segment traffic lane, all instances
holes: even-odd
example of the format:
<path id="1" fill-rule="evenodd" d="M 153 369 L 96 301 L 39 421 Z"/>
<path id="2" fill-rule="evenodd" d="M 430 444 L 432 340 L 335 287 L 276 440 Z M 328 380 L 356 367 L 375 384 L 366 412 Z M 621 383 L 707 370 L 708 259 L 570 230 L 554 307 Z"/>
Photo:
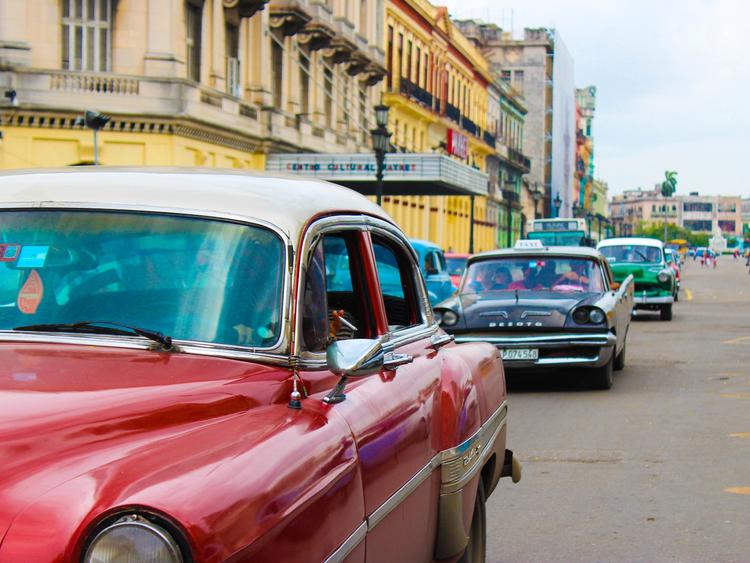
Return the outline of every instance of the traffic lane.
<path id="1" fill-rule="evenodd" d="M 750 375 L 742 345 L 725 343 L 750 334 L 749 285 L 747 270 L 734 264 L 721 265 L 715 271 L 686 267 L 683 286 L 693 297 L 676 303 L 674 321 L 663 322 L 645 314 L 634 320 L 628 340 L 628 366 L 616 374 L 614 387 L 608 391 L 588 391 L 576 380 L 576 370 L 557 376 L 510 377 L 509 445 L 524 462 L 524 478 L 517 486 L 503 481 L 488 503 L 488 561 L 743 561 L 750 549 L 746 526 L 750 496 L 724 491 L 750 485 L 750 421 L 746 414 L 750 399 Z"/>

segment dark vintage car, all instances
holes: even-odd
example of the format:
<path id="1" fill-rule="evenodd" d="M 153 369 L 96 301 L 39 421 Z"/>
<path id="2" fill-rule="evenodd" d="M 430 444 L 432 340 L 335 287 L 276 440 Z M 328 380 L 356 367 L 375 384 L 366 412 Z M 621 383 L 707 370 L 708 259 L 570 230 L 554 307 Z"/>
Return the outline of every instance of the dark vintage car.
<path id="1" fill-rule="evenodd" d="M 614 281 L 609 265 L 600 253 L 593 249 L 582 247 L 542 247 L 538 241 L 520 241 L 516 248 L 482 253 L 470 258 L 460 289 L 456 296 L 438 305 L 434 310 L 444 329 L 455 336 L 457 342 L 489 342 L 501 349 L 506 369 L 522 368 L 531 369 L 555 368 L 565 366 L 586 368 L 593 388 L 611 388 L 614 370 L 621 370 L 625 365 L 626 341 L 633 304 L 632 277 L 620 284 Z"/>
<path id="2" fill-rule="evenodd" d="M 505 447 L 507 406 L 503 367 L 497 349 L 485 343 L 457 344 L 434 321 L 416 255 L 404 235 L 382 209 L 350 190 L 317 181 L 202 170 L 73 169 L 0 174 L 0 480 L 0 562 L 264 562 L 484 560 L 485 500 L 503 476 L 520 479 L 520 465 Z M 382 276 L 399 280 L 381 286 Z"/>

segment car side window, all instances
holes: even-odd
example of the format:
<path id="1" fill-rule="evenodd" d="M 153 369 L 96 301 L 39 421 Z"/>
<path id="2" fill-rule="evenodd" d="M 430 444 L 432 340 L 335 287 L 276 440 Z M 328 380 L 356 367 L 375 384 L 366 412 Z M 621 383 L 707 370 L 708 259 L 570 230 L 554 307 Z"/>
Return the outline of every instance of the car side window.
<path id="1" fill-rule="evenodd" d="M 326 234 L 316 244 L 311 253 L 308 265 L 305 284 L 305 293 L 302 306 L 302 325 L 305 348 L 313 352 L 322 352 L 331 341 L 353 338 L 371 338 L 375 336 L 374 317 L 367 295 L 361 254 L 357 251 L 358 233 L 352 231 L 339 234 Z"/>
<path id="2" fill-rule="evenodd" d="M 436 259 L 435 253 L 431 251 L 427 251 L 425 255 L 424 262 L 424 269 L 425 275 L 434 275 L 439 273 L 439 269 L 438 262 Z"/>
<path id="3" fill-rule="evenodd" d="M 446 261 L 443 253 L 441 252 L 436 252 L 436 253 L 438 260 L 439 268 L 438 268 L 441 273 L 446 271 L 447 269 Z"/>
<path id="4" fill-rule="evenodd" d="M 417 291 L 410 260 L 405 253 L 395 245 L 374 235 L 373 240 L 373 247 L 379 280 L 388 323 L 389 331 L 397 331 L 422 323 L 422 318 L 418 306 Z"/>
<path id="5" fill-rule="evenodd" d="M 613 274 L 610 265 L 606 259 L 601 262 L 604 272 L 605 283 L 608 290 L 610 287 L 614 280 Z"/>

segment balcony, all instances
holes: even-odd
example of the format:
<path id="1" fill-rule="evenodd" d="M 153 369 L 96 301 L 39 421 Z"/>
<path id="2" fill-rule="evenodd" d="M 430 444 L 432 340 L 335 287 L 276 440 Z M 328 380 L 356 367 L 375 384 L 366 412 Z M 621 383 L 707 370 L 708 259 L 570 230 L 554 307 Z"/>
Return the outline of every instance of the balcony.
<path id="1" fill-rule="evenodd" d="M 494 135 L 488 131 L 484 131 L 483 136 L 483 140 L 485 143 L 493 148 L 496 148 L 496 139 Z"/>
<path id="2" fill-rule="evenodd" d="M 433 96 L 427 91 L 416 84 L 405 78 L 400 78 L 399 89 L 400 93 L 417 101 L 428 108 L 432 109 L 433 100 Z"/>
<path id="3" fill-rule="evenodd" d="M 520 196 L 516 191 L 508 189 L 501 190 L 503 200 L 513 205 L 518 205 L 520 202 Z"/>
<path id="4" fill-rule="evenodd" d="M 462 128 L 471 134 L 477 136 L 478 132 L 478 128 L 476 124 L 472 120 L 465 116 L 461 116 L 461 124 Z"/>
<path id="5" fill-rule="evenodd" d="M 446 117 L 447 117 L 459 125 L 461 121 L 461 114 L 459 109 L 455 106 L 449 103 L 445 103 L 446 107 L 445 113 Z"/>
<path id="6" fill-rule="evenodd" d="M 508 148 L 508 156 L 509 160 L 518 164 L 527 170 L 530 170 L 531 163 L 529 159 L 522 154 L 521 152 L 511 148 Z"/>

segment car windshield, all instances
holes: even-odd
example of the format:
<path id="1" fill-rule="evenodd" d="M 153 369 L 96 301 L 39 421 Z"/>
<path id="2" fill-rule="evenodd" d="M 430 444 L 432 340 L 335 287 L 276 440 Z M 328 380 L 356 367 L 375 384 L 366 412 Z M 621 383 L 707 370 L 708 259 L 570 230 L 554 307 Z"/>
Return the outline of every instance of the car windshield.
<path id="1" fill-rule="evenodd" d="M 463 257 L 446 257 L 447 266 L 449 275 L 454 276 L 461 276 L 463 273 L 466 267 L 467 258 Z"/>
<path id="2" fill-rule="evenodd" d="M 660 248 L 652 246 L 638 245 L 619 245 L 617 246 L 606 246 L 599 249 L 602 254 L 612 263 L 661 263 L 662 259 L 662 252 Z"/>
<path id="3" fill-rule="evenodd" d="M 500 291 L 529 290 L 545 290 L 559 292 L 595 292 L 600 293 L 604 291 L 603 281 L 599 265 L 593 260 L 583 258 L 563 257 L 510 257 L 476 262 L 469 266 L 461 293 L 484 293 Z"/>
<path id="4" fill-rule="evenodd" d="M 92 321 L 116 323 L 159 331 L 176 339 L 252 347 L 270 347 L 280 336 L 284 251 L 282 239 L 266 228 L 213 220 L 154 214 L 86 211 L 2 211 L 0 217 L 3 227 L 0 237 L 0 331 L 22 326 Z"/>

